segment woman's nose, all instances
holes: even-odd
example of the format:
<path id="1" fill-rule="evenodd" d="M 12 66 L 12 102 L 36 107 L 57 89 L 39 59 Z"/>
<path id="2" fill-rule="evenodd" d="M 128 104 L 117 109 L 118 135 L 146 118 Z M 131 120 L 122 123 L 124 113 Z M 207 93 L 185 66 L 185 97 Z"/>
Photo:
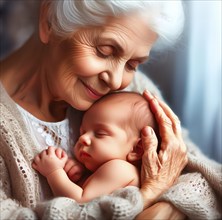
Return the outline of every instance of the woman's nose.
<path id="1" fill-rule="evenodd" d="M 124 70 L 125 69 L 120 66 L 118 67 L 113 67 L 113 69 L 111 70 L 105 71 L 101 73 L 100 72 L 99 78 L 104 81 L 111 90 L 117 90 L 121 87 L 123 79 Z"/>
<path id="2" fill-rule="evenodd" d="M 80 136 L 79 139 L 80 144 L 84 145 L 85 146 L 89 146 L 91 144 L 91 140 L 89 136 L 86 134 L 84 134 Z"/>

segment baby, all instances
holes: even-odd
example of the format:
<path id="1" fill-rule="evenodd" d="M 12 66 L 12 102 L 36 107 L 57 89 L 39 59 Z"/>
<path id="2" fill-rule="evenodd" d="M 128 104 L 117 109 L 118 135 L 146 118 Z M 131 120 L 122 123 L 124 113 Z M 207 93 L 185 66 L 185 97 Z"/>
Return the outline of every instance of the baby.
<path id="1" fill-rule="evenodd" d="M 86 202 L 102 195 L 108 194 L 112 193 L 116 189 L 128 186 L 140 186 L 140 164 L 143 153 L 143 150 L 140 135 L 141 129 L 147 125 L 156 130 L 156 123 L 154 117 L 149 108 L 149 104 L 140 94 L 132 92 L 119 92 L 106 95 L 91 106 L 84 114 L 80 130 L 80 136 L 74 147 L 74 154 L 77 160 L 83 164 L 92 173 L 80 186 L 70 180 L 64 168 L 68 158 L 64 150 L 58 148 L 50 147 L 39 154 L 34 158 L 33 167 L 46 177 L 49 184 L 55 196 L 62 196 L 69 197 L 80 203 Z"/>

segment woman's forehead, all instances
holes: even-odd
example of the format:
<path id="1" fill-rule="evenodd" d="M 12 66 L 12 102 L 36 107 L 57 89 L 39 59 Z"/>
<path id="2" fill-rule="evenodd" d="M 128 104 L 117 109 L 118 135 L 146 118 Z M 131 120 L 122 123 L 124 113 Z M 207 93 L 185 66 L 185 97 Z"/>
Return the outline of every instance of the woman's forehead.
<path id="1" fill-rule="evenodd" d="M 144 20 L 142 16 L 138 16 L 132 18 L 129 16 L 123 16 L 116 18 L 110 18 L 104 25 L 98 26 L 90 26 L 79 29 L 79 33 L 89 40 L 89 41 L 93 41 L 99 44 L 104 45 L 111 45 L 115 46 L 126 55 L 132 55 L 142 57 L 147 57 L 152 45 L 157 38 L 157 34 L 152 31 Z M 76 37 L 76 33 L 74 33 L 75 38 Z"/>
<path id="2" fill-rule="evenodd" d="M 105 37 L 109 34 L 112 35 L 117 35 L 118 38 L 123 41 L 126 39 L 124 38 L 134 41 L 138 42 L 139 41 L 144 43 L 145 45 L 150 43 L 156 40 L 157 36 L 157 34 L 152 31 L 149 26 L 147 21 L 144 18 L 144 17 L 138 14 L 133 14 L 133 16 L 125 16 L 110 18 L 104 26 L 102 36 Z"/>

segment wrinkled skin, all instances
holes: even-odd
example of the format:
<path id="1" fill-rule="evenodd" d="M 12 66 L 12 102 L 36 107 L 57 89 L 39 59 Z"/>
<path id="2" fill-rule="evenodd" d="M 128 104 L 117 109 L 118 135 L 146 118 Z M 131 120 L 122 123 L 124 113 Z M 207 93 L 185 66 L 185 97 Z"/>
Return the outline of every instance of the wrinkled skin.
<path id="1" fill-rule="evenodd" d="M 141 180 L 142 182 L 141 192 L 143 196 L 144 200 L 145 207 L 152 205 L 158 197 L 160 195 L 164 193 L 175 182 L 188 161 L 186 153 L 186 147 L 183 141 L 181 131 L 180 122 L 176 115 L 172 111 L 167 105 L 156 97 L 154 97 L 148 92 L 144 92 L 144 97 L 147 99 L 159 125 L 159 131 L 161 139 L 161 144 L 159 153 L 157 150 L 157 138 L 152 128 L 150 127 L 145 127 L 142 132 L 142 139 L 143 143 L 144 151 L 142 162 Z"/>

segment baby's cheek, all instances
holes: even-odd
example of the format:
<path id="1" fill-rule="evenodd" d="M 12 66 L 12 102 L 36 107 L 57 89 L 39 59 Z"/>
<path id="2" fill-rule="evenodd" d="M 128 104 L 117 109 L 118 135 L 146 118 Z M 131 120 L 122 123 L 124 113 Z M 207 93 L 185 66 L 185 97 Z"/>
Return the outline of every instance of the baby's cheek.
<path id="1" fill-rule="evenodd" d="M 79 148 L 78 143 L 74 146 L 73 151 L 74 155 L 78 160 L 79 154 Z"/>

